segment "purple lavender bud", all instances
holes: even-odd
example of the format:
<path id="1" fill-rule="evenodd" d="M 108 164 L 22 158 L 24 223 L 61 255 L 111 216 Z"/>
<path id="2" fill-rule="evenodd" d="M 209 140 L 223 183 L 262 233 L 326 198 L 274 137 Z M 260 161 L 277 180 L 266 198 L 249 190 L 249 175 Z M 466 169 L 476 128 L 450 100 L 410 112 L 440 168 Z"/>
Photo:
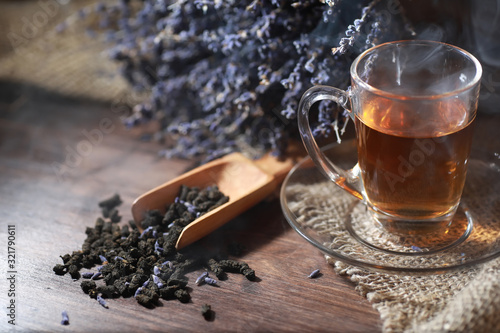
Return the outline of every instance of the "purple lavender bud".
<path id="1" fill-rule="evenodd" d="M 312 278 L 310 279 L 318 277 L 320 273 L 320 269 L 317 269 L 315 270 L 308 275 L 308 278 Z"/>
<path id="2" fill-rule="evenodd" d="M 164 251 L 164 249 L 163 248 L 159 246 L 158 240 L 157 239 L 154 245 L 154 249 L 156 253 L 157 252 L 159 253 Z"/>
<path id="3" fill-rule="evenodd" d="M 139 237 L 140 240 L 145 234 L 153 229 L 153 228 L 154 227 L 150 226 L 145 229 L 144 230 Z"/>
<path id="4" fill-rule="evenodd" d="M 153 271 L 153 272 L 155 275 L 159 275 L 161 272 L 159 268 L 157 267 L 159 266 L 154 266 Z"/>
<path id="5" fill-rule="evenodd" d="M 119 256 L 116 256 L 114 259 L 115 261 L 120 260 L 121 261 L 125 261 L 125 259 Z"/>
<path id="6" fill-rule="evenodd" d="M 346 37 L 342 38 L 341 39 L 339 42 L 340 47 L 341 46 L 345 46 L 349 44 L 349 42 L 350 38 L 344 38 Z"/>
<path id="7" fill-rule="evenodd" d="M 171 270 L 173 267 L 173 266 L 172 262 L 167 260 L 167 261 L 164 262 L 160 265 L 163 266 L 168 265 Z"/>
<path id="8" fill-rule="evenodd" d="M 164 284 L 163 284 L 158 276 L 154 275 L 152 275 L 153 280 L 153 284 L 154 282 L 158 287 L 159 288 L 163 288 Z"/>
<path id="9" fill-rule="evenodd" d="M 311 58 L 311 59 L 307 61 L 304 67 L 305 70 L 311 73 L 313 73 L 315 69 L 314 63 L 313 63 L 315 59 L 316 58 Z"/>
<path id="10" fill-rule="evenodd" d="M 105 300 L 99 295 L 98 294 L 97 298 L 96 298 L 100 305 L 104 307 L 105 308 L 109 308 Z"/>
<path id="11" fill-rule="evenodd" d="M 62 311 L 62 317 L 61 324 L 64 325 L 69 325 L 69 318 L 67 312 L 68 311 Z"/>
<path id="12" fill-rule="evenodd" d="M 196 214 L 196 210 L 195 206 L 188 202 L 187 202 L 180 200 L 179 202 L 185 206 L 187 208 L 188 212 L 193 213 L 191 214 Z"/>
<path id="13" fill-rule="evenodd" d="M 350 37 L 355 35 L 356 33 L 356 27 L 353 25 L 349 25 L 348 28 L 348 30 L 346 30 L 346 35 Z"/>
<path id="14" fill-rule="evenodd" d="M 142 292 L 143 288 L 142 286 L 138 288 L 137 288 L 136 292 L 134 294 L 134 298 L 135 298 Z"/>
<path id="15" fill-rule="evenodd" d="M 81 274 L 82 278 L 88 279 L 93 278 L 91 277 L 95 274 L 92 272 L 85 272 Z"/>
<path id="16" fill-rule="evenodd" d="M 102 256 L 104 255 L 99 255 L 99 257 L 101 261 L 102 264 L 107 264 L 108 262 L 106 258 L 107 257 Z"/>
<path id="17" fill-rule="evenodd" d="M 204 282 L 205 277 L 208 277 L 208 272 L 204 271 L 206 272 L 204 272 L 196 279 L 195 283 L 196 285 L 200 285 L 203 281 Z"/>
<path id="18" fill-rule="evenodd" d="M 214 279 L 207 276 L 204 278 L 204 282 L 207 284 L 212 285 L 216 285 L 217 283 L 218 282 Z"/>
<path id="19" fill-rule="evenodd" d="M 101 272 L 97 272 L 93 274 L 90 279 L 93 280 L 95 280 L 99 278 L 100 276 L 101 278 Z"/>

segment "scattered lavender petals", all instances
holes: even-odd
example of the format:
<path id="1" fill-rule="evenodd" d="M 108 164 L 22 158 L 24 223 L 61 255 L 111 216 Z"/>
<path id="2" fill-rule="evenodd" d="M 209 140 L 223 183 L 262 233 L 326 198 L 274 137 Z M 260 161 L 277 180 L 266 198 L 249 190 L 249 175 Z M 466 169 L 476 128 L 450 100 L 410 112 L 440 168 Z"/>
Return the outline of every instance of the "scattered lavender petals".
<path id="1" fill-rule="evenodd" d="M 138 288 L 137 288 L 134 294 L 134 298 L 135 298 L 142 292 L 143 288 L 142 286 Z"/>
<path id="2" fill-rule="evenodd" d="M 320 269 L 317 269 L 313 271 L 308 275 L 308 278 L 312 279 L 318 277 L 320 274 Z"/>
<path id="3" fill-rule="evenodd" d="M 108 309 L 109 308 L 106 301 L 99 295 L 98 294 L 96 299 L 101 306 L 103 306 L 103 307 Z"/>
<path id="4" fill-rule="evenodd" d="M 168 265 L 168 266 L 171 270 L 173 267 L 173 263 L 170 261 L 168 260 L 164 262 L 160 265 L 163 266 Z"/>
<path id="5" fill-rule="evenodd" d="M 161 248 L 158 242 L 158 240 L 156 240 L 154 246 L 154 248 L 155 252 L 160 254 L 165 250 L 162 247 Z"/>
<path id="6" fill-rule="evenodd" d="M 150 226 L 145 229 L 144 230 L 139 237 L 139 239 L 143 239 L 141 238 L 147 233 L 153 229 L 153 228 L 154 227 Z"/>
<path id="7" fill-rule="evenodd" d="M 61 325 L 69 325 L 69 318 L 67 312 L 68 311 L 62 311 L 62 316 Z"/>
<path id="8" fill-rule="evenodd" d="M 216 285 L 217 283 L 218 282 L 214 279 L 207 276 L 204 279 L 204 283 L 211 285 Z"/>
<path id="9" fill-rule="evenodd" d="M 411 249 L 417 252 L 421 252 L 423 251 L 420 247 L 413 245 L 412 244 Z"/>
<path id="10" fill-rule="evenodd" d="M 153 284 L 154 282 L 158 287 L 159 288 L 163 288 L 164 286 L 164 285 L 161 281 L 159 277 L 155 275 L 152 275 L 153 280 Z"/>
<path id="11" fill-rule="evenodd" d="M 196 279 L 195 284 L 197 285 L 201 285 L 201 283 L 203 283 L 205 278 L 208 277 L 208 272 L 206 271 L 204 272 Z"/>

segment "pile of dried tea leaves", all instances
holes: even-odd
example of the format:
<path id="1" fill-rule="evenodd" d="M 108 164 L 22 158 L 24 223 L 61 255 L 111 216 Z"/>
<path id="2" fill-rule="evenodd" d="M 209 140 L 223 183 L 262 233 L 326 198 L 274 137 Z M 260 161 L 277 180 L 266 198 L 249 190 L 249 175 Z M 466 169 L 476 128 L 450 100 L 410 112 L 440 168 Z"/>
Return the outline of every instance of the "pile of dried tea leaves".
<path id="1" fill-rule="evenodd" d="M 69 273 L 74 280 L 82 278 L 81 287 L 84 292 L 107 308 L 105 298 L 134 297 L 138 303 L 147 307 L 154 307 L 160 298 L 165 300 L 176 299 L 186 304 L 190 299 L 186 273 L 197 270 L 205 270 L 204 278 L 207 284 L 216 284 L 215 280 L 208 277 L 208 271 L 212 271 L 218 279 L 226 279 L 226 272 L 240 273 L 250 280 L 256 279 L 255 272 L 246 263 L 228 259 L 218 259 L 183 254 L 177 251 L 175 245 L 183 228 L 198 217 L 230 200 L 215 186 L 204 188 L 181 186 L 178 197 L 167 207 L 165 215 L 157 210 L 149 211 L 142 223 L 144 230 L 141 234 L 132 221 L 127 225 L 120 226 L 118 222 L 122 219 L 117 209 L 122 202 L 118 194 L 99 203 L 103 215 L 97 219 L 94 227 L 87 227 L 86 232 L 87 236 L 80 250 L 61 256 L 63 263 L 54 265 L 53 271 L 60 276 Z M 87 271 L 81 273 L 82 268 Z M 206 310 L 202 313 L 206 317 Z"/>

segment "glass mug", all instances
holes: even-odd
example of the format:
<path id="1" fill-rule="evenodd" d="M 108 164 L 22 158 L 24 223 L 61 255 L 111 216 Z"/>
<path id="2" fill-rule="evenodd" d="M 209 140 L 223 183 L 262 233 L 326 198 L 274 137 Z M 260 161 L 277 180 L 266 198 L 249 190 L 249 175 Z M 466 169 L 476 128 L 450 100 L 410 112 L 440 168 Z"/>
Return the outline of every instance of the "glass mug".
<path id="1" fill-rule="evenodd" d="M 398 41 L 379 45 L 367 50 L 356 58 L 351 67 L 351 88 L 350 92 L 327 86 L 315 86 L 304 93 L 299 104 L 298 113 L 299 130 L 308 154 L 319 169 L 335 183 L 365 202 L 375 220 L 389 231 L 410 234 L 418 234 L 450 224 L 459 205 L 465 181 L 467 165 L 471 147 L 474 120 L 476 115 L 482 69 L 477 59 L 469 53 L 455 46 L 433 41 Z M 358 162 L 351 170 L 344 170 L 326 158 L 314 139 L 309 124 L 309 112 L 312 105 L 320 100 L 332 100 L 346 109 L 355 124 L 357 142 Z"/>

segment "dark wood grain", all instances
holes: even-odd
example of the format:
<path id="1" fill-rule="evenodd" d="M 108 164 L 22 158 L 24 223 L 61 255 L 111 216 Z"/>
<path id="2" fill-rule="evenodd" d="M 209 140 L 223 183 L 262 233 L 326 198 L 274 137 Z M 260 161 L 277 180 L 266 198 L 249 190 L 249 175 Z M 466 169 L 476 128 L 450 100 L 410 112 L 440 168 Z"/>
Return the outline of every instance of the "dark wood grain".
<path id="1" fill-rule="evenodd" d="M 131 331 L 198 332 L 202 331 L 255 332 L 327 331 L 332 332 L 376 332 L 381 330 L 381 324 L 377 313 L 346 278 L 337 275 L 327 263 L 321 253 L 305 241 L 289 227 L 283 216 L 277 198 L 270 199 L 253 208 L 204 239 L 185 249 L 189 255 L 223 251 L 235 241 L 246 248 L 237 259 L 246 261 L 257 273 L 258 281 L 252 282 L 237 274 L 232 274 L 217 287 L 195 285 L 194 281 L 200 271 L 189 272 L 192 299 L 188 304 L 162 300 L 157 308 L 149 309 L 140 306 L 133 298 L 108 300 L 109 309 L 105 309 L 81 291 L 79 281 L 72 281 L 69 275 L 57 276 L 51 271 L 54 265 L 61 262 L 59 256 L 81 248 L 87 226 L 92 226 L 100 213 L 96 202 L 116 192 L 120 194 L 124 202 L 120 208 L 125 222 L 131 219 L 130 207 L 133 199 L 145 191 L 181 173 L 189 166 L 189 162 L 160 159 L 155 156 L 159 146 L 154 143 L 140 142 L 140 133 L 124 131 L 116 114 L 106 105 L 70 100 L 28 87 L 1 83 L 3 101 L 0 113 L 0 210 L 2 255 L 4 259 L 7 225 L 16 225 L 17 276 L 16 289 L 16 327 L 26 331 L 125 332 Z M 87 140 L 82 131 L 97 129 L 103 118 L 111 119 L 114 130 L 104 135 L 101 142 L 93 145 L 86 156 L 58 176 L 57 162 L 64 165 L 70 151 Z M 209 303 L 216 315 L 213 321 L 207 321 L 200 315 L 201 305 Z M 71 326 L 65 327 L 60 324 L 62 310 L 68 310 Z M 307 274 L 319 267 L 323 274 L 318 279 L 308 279 Z M 2 277 L 2 307 L 6 306 L 3 296 L 7 288 Z M 2 315 L 0 331 L 10 328 Z"/>

